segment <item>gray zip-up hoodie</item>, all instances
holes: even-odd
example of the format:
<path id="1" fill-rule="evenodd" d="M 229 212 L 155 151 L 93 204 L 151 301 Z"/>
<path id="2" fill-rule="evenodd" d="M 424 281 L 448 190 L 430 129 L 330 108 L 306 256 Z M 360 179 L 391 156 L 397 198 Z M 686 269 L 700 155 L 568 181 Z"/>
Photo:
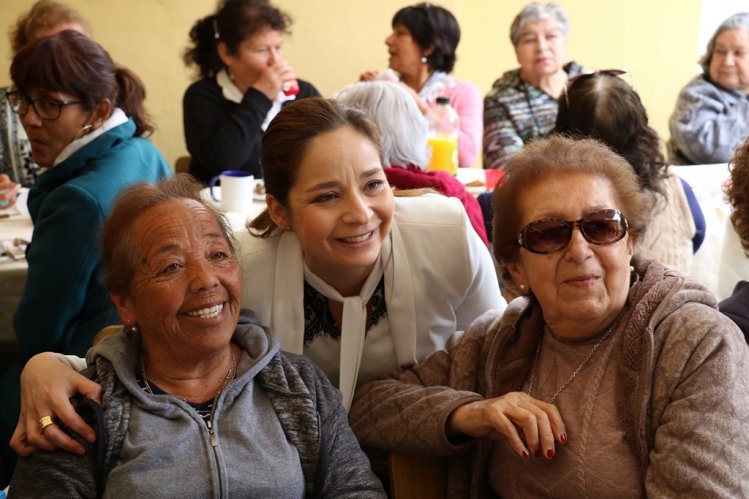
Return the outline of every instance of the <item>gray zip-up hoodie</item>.
<path id="1" fill-rule="evenodd" d="M 162 497 L 227 497 L 231 495 L 262 497 L 384 497 L 381 487 L 350 429 L 340 402 L 340 395 L 317 368 L 304 358 L 280 353 L 280 342 L 259 324 L 253 312 L 243 311 L 232 339 L 245 350 L 238 364 L 238 375 L 218 396 L 212 419 L 213 436 L 206 424 L 186 402 L 169 395 L 150 395 L 138 386 L 136 376 L 140 340 L 139 333 L 121 333 L 107 338 L 89 352 L 87 360 L 102 386 L 104 425 L 107 438 L 103 466 L 106 479 L 104 495 L 110 497 L 158 495 Z M 10 495 L 14 497 L 94 497 L 96 493 L 95 475 L 96 455 L 90 448 L 84 457 L 60 452 L 37 452 L 31 458 L 20 460 L 11 484 Z"/>

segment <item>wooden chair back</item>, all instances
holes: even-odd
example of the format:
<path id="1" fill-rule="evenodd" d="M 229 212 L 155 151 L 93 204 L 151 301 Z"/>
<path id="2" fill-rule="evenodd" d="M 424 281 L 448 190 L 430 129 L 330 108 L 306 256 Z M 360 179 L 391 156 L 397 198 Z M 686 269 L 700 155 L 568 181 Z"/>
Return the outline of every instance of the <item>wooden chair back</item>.
<path id="1" fill-rule="evenodd" d="M 191 160 L 191 156 L 180 156 L 175 162 L 175 173 L 189 173 L 189 168 Z"/>
<path id="2" fill-rule="evenodd" d="M 389 461 L 391 488 L 391 494 L 394 499 L 447 499 L 448 457 L 429 457 L 392 453 L 389 456 Z"/>

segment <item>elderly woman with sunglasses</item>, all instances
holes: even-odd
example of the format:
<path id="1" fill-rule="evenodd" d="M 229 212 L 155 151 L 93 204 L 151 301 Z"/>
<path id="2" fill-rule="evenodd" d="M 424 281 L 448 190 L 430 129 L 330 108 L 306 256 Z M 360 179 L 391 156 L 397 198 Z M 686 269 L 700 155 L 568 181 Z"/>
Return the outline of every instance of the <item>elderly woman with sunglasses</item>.
<path id="1" fill-rule="evenodd" d="M 450 497 L 548 497 L 670 497 L 684 495 L 704 497 L 746 497 L 749 493 L 749 437 L 745 428 L 749 415 L 749 351 L 736 325 L 717 311 L 715 298 L 700 285 L 653 262 L 633 257 L 636 244 L 644 234 L 650 209 L 629 163 L 596 141 L 554 137 L 533 142 L 510 160 L 501 188 L 494 191 L 495 226 L 494 249 L 504 279 L 523 295 L 512 301 L 503 315 L 488 313 L 477 319 L 466 332 L 453 336 L 446 347 L 418 364 L 361 387 L 349 417 L 361 444 L 420 454 L 452 454 L 449 471 Z"/>
<path id="2" fill-rule="evenodd" d="M 65 30 L 53 36 L 41 39 L 17 52 L 11 66 L 11 77 L 16 90 L 7 94 L 9 105 L 18 114 L 30 141 L 33 160 L 44 170 L 28 193 L 28 207 L 34 226 L 32 241 L 27 250 L 29 268 L 24 292 L 14 317 L 14 326 L 24 361 L 38 352 L 51 351 L 81 355 L 91 346 L 94 336 L 102 327 L 120 322 L 101 281 L 101 258 L 98 238 L 101 225 L 110 212 L 115 196 L 124 186 L 137 181 L 155 181 L 171 174 L 171 170 L 157 149 L 144 137 L 153 130 L 143 106 L 145 91 L 139 79 L 129 70 L 116 66 L 106 51 L 94 41 L 77 31 Z M 5 390 L 0 425 L 0 440 L 5 443 L 10 437 L 19 409 L 18 366 L 5 371 L 0 382 Z"/>

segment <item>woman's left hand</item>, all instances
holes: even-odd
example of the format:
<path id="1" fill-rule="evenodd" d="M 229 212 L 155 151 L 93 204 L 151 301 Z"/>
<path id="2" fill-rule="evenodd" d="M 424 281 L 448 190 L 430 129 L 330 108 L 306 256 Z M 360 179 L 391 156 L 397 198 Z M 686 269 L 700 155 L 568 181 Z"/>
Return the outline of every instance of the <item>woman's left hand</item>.
<path id="1" fill-rule="evenodd" d="M 20 185 L 12 182 L 9 176 L 5 174 L 0 174 L 0 209 L 9 207 L 15 204 L 18 193 L 20 189 Z"/>
<path id="2" fill-rule="evenodd" d="M 465 435 L 480 438 L 505 439 L 520 456 L 528 457 L 532 454 L 539 458 L 543 454 L 548 460 L 554 457 L 555 440 L 563 444 L 567 441 L 565 426 L 556 406 L 536 399 L 523 392 L 510 392 L 500 397 L 473 402 L 459 407 L 450 414 L 447 424 L 448 433 Z"/>

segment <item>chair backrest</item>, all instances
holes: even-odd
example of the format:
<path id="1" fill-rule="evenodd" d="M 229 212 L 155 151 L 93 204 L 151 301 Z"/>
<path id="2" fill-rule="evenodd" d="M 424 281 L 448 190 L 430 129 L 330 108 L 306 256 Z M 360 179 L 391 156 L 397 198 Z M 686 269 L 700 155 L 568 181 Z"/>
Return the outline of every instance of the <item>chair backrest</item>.
<path id="1" fill-rule="evenodd" d="M 393 499 L 447 499 L 448 457 L 429 457 L 390 453 L 389 458 L 391 492 Z"/>
<path id="2" fill-rule="evenodd" d="M 175 162 L 175 173 L 189 173 L 189 169 L 191 160 L 191 156 L 180 156 Z"/>

